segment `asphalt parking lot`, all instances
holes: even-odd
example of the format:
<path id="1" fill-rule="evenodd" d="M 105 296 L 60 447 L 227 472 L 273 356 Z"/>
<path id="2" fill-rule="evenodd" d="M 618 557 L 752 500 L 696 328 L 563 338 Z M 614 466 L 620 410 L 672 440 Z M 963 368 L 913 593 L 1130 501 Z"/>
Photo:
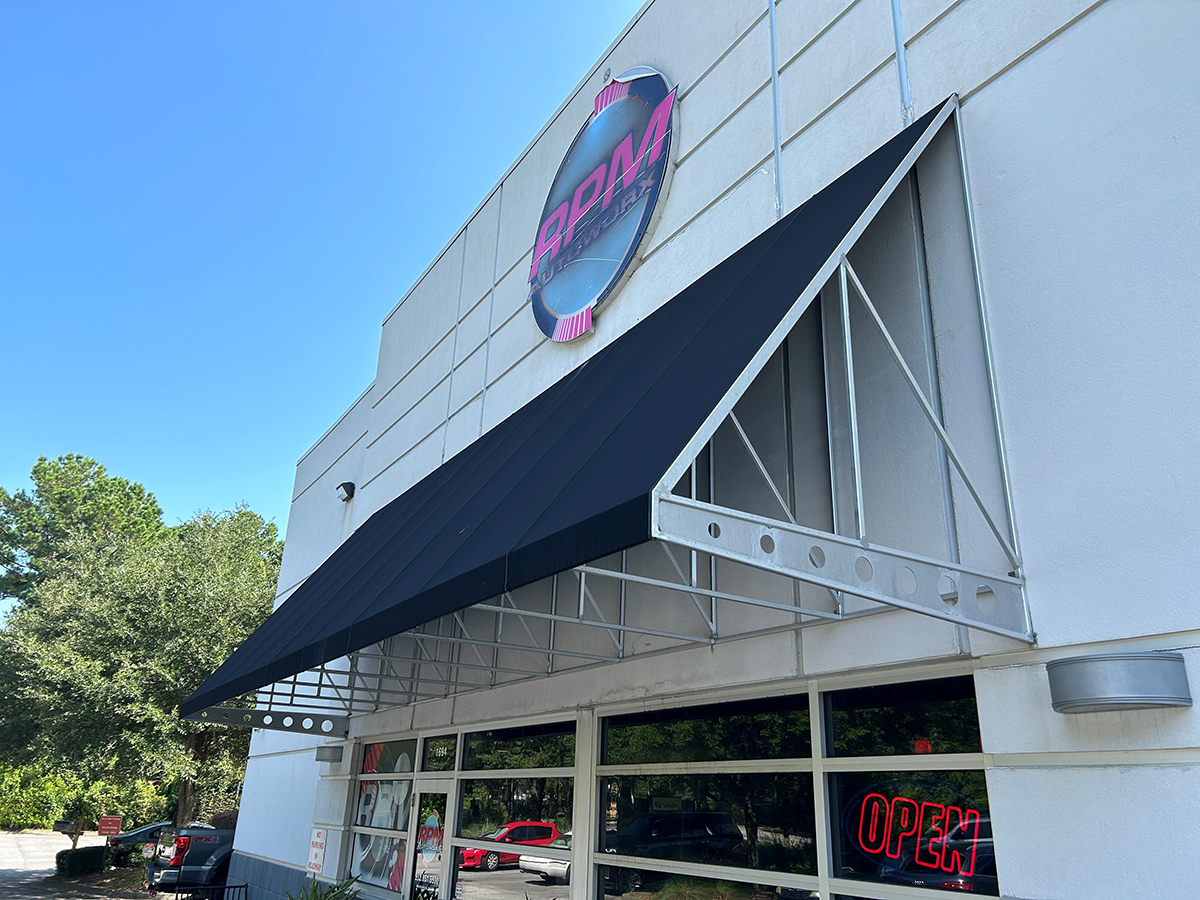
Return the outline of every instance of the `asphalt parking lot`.
<path id="1" fill-rule="evenodd" d="M 539 876 L 521 872 L 515 864 L 490 872 L 479 870 L 460 869 L 458 873 L 458 883 L 461 887 L 461 900 L 526 900 L 565 900 L 569 895 L 569 885 L 559 884 L 546 884 Z"/>
<path id="2" fill-rule="evenodd" d="M 0 831 L 0 897 L 4 900 L 40 900 L 44 898 L 67 897 L 84 898 L 88 897 L 111 898 L 112 894 L 90 891 L 85 888 L 50 887 L 43 882 L 46 877 L 54 874 L 55 856 L 58 852 L 71 846 L 68 837 L 52 832 L 20 832 Z M 82 835 L 78 843 L 79 847 L 103 844 L 105 839 L 97 835 Z"/>

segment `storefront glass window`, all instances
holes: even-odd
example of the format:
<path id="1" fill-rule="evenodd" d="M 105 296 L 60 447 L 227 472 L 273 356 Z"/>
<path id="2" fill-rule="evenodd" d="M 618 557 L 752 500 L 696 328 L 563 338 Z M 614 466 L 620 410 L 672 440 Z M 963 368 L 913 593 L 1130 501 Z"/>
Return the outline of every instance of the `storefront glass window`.
<path id="1" fill-rule="evenodd" d="M 425 738 L 421 767 L 422 772 L 435 772 L 452 771 L 456 765 L 457 735 Z"/>
<path id="2" fill-rule="evenodd" d="M 394 891 L 401 891 L 406 856 L 412 786 L 412 776 L 416 752 L 416 740 L 371 743 L 364 746 L 354 814 L 349 872 L 363 883 Z"/>
<path id="3" fill-rule="evenodd" d="M 740 773 L 676 776 L 624 776 L 604 778 L 600 789 L 605 826 L 600 839 L 602 850 L 609 853 L 802 874 L 816 874 L 815 817 L 811 774 L 807 772 L 784 773 Z"/>
<path id="4" fill-rule="evenodd" d="M 407 829 L 407 803 L 412 783 L 408 781 L 367 781 L 360 783 L 358 803 L 355 819 L 356 826 L 395 830 Z"/>
<path id="5" fill-rule="evenodd" d="M 413 773 L 416 751 L 416 740 L 397 741 L 368 744 L 364 746 L 361 771 L 363 775 L 390 773 Z"/>
<path id="6" fill-rule="evenodd" d="M 602 866 L 597 881 L 601 900 L 617 900 L 632 894 L 647 900 L 774 900 L 818 900 L 819 896 L 815 888 L 811 889 L 758 885 L 739 881 L 670 874 L 647 869 L 612 866 Z"/>
<path id="7" fill-rule="evenodd" d="M 964 753 L 978 753 L 982 750 L 973 679 L 969 676 L 830 692 L 826 696 L 829 756 L 865 756 Z"/>
<path id="8" fill-rule="evenodd" d="M 997 895 L 998 890 L 985 779 L 983 771 L 939 771 L 935 772 L 838 773 L 830 776 L 830 808 L 833 815 L 834 876 L 881 883 Z"/>
<path id="9" fill-rule="evenodd" d="M 508 729 L 498 729 L 467 734 L 464 769 L 472 770 L 573 767 L 575 763 L 575 722 L 567 722 Z"/>
<path id="10" fill-rule="evenodd" d="M 787 697 L 655 711 L 605 719 L 604 746 L 601 763 L 605 765 L 750 759 L 806 758 L 812 756 L 807 694 Z"/>
<path id="11" fill-rule="evenodd" d="M 508 843 L 545 845 L 571 830 L 574 778 L 511 778 L 462 781 L 462 804 L 458 832 L 461 837 Z"/>
<path id="12" fill-rule="evenodd" d="M 435 900 L 442 895 L 440 891 L 447 805 L 447 794 L 440 792 L 422 793 L 419 803 L 419 828 L 413 854 L 412 885 L 411 893 L 413 900 Z"/>

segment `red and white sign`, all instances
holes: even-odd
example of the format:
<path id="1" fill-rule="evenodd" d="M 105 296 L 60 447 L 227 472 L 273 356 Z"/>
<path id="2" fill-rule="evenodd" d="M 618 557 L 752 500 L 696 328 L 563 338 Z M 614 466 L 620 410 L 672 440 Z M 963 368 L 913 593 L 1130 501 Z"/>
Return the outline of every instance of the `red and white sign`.
<path id="1" fill-rule="evenodd" d="M 315 875 L 322 873 L 327 837 L 327 829 L 313 828 L 307 865 L 307 871 Z"/>
<path id="2" fill-rule="evenodd" d="M 101 836 L 114 836 L 121 833 L 122 816 L 100 816 L 98 826 L 98 834 Z"/>

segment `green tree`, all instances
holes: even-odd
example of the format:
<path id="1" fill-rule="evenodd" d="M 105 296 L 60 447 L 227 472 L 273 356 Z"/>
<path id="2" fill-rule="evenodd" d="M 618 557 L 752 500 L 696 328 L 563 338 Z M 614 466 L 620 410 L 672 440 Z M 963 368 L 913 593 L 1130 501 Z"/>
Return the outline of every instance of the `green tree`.
<path id="1" fill-rule="evenodd" d="M 51 557 L 63 549 L 65 540 L 72 533 L 81 532 L 101 538 L 130 537 L 143 540 L 153 537 L 163 530 L 162 513 L 155 498 L 140 484 L 106 474 L 105 467 L 85 456 L 69 454 L 51 461 L 41 456 L 32 469 L 33 492 L 21 491 L 11 494 L 0 487 L 0 597 L 28 598 L 33 588 L 40 580 Z"/>
<path id="2" fill-rule="evenodd" d="M 248 747 L 248 731 L 179 720 L 178 705 L 270 614 L 282 550 L 275 527 L 247 508 L 219 514 L 203 513 L 177 527 L 158 529 L 77 528 L 38 559 L 37 581 L 0 631 L 0 747 L 80 773 L 85 779 L 124 782 L 140 778 L 177 783 L 176 823 L 194 818 L 202 791 L 219 792 L 239 782 Z"/>

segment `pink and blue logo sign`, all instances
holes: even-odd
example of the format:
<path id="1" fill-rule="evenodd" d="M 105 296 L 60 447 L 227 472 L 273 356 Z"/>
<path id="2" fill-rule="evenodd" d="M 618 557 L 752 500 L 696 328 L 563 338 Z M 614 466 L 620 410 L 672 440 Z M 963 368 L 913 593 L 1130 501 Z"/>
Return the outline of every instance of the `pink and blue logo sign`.
<path id="1" fill-rule="evenodd" d="M 555 341 L 571 341 L 591 329 L 594 309 L 618 287 L 655 217 L 656 206 L 669 178 L 676 92 L 657 71 L 640 66 L 614 78 L 595 98 L 594 111 L 572 142 L 551 187 L 539 224 L 530 274 L 530 300 L 537 323 L 545 335 Z"/>

